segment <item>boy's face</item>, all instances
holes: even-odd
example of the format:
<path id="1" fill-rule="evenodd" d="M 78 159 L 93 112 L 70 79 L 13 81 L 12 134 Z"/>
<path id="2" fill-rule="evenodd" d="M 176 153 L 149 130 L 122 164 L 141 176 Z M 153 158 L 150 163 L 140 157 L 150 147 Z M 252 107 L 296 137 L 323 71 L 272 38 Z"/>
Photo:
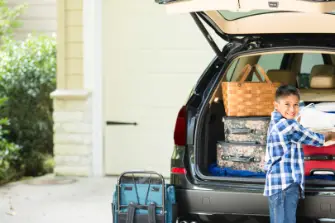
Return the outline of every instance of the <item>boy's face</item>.
<path id="1" fill-rule="evenodd" d="M 275 108 L 284 118 L 289 119 L 294 119 L 297 114 L 298 114 L 299 110 L 299 98 L 295 95 L 290 95 L 288 96 L 284 96 L 280 98 L 276 101 L 274 102 L 274 106 Z"/>

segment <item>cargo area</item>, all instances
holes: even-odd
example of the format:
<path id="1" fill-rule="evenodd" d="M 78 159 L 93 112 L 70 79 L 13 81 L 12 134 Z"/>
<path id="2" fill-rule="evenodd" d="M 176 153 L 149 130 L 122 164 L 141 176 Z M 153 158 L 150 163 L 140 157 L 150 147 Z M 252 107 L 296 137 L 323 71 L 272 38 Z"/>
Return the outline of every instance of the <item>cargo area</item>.
<path id="1" fill-rule="evenodd" d="M 299 104 L 300 110 L 305 111 L 309 108 L 313 108 L 330 118 L 317 123 L 319 118 L 305 118 L 299 122 L 305 127 L 314 129 L 313 125 L 317 125 L 319 129 L 334 131 L 335 119 L 333 124 L 333 118 L 335 111 L 335 55 L 328 51 L 306 50 L 291 50 L 289 51 L 279 51 L 263 53 L 255 53 L 241 56 L 231 60 L 230 65 L 222 73 L 220 79 L 213 90 L 200 118 L 203 128 L 198 128 L 196 150 L 196 164 L 201 174 L 210 177 L 228 177 L 256 179 L 265 179 L 265 173 L 263 169 L 267 133 L 271 112 L 273 108 L 273 100 L 269 99 L 254 103 L 239 102 L 238 98 L 230 100 L 230 108 L 234 110 L 234 106 L 239 109 L 228 114 L 225 106 L 229 97 L 237 92 L 223 90 L 224 82 L 240 82 L 245 69 L 250 65 L 251 69 L 244 82 L 263 82 L 267 79 L 258 73 L 264 72 L 273 84 L 287 84 L 295 86 L 300 90 L 301 100 Z M 306 180 L 324 180 L 331 181 L 335 180 L 335 172 L 324 170 L 305 175 Z M 260 85 L 259 91 L 271 95 L 272 93 Z M 317 162 L 327 162 L 328 167 L 333 162 L 329 159 Z M 244 114 L 253 114 L 262 109 L 264 114 L 248 115 Z M 236 151 L 235 155 L 227 154 L 227 148 L 231 151 Z M 251 93 L 245 90 L 245 94 Z M 330 141 L 327 145 L 332 144 Z"/>

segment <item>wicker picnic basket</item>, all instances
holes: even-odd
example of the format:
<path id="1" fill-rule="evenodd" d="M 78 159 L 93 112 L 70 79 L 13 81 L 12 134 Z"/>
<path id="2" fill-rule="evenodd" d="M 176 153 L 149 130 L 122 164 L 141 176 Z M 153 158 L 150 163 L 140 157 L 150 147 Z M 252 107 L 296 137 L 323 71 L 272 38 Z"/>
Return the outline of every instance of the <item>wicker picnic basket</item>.
<path id="1" fill-rule="evenodd" d="M 276 89 L 281 85 L 277 82 L 272 82 L 266 74 L 262 67 L 256 65 L 252 66 L 248 64 L 243 69 L 240 76 L 237 80 L 237 82 L 222 82 L 222 88 L 223 98 L 225 110 L 227 116 L 270 116 L 274 108 L 273 103 L 274 102 Z M 252 73 L 253 69 L 260 82 L 245 82 L 246 78 Z M 262 81 L 261 75 L 266 80 Z"/>

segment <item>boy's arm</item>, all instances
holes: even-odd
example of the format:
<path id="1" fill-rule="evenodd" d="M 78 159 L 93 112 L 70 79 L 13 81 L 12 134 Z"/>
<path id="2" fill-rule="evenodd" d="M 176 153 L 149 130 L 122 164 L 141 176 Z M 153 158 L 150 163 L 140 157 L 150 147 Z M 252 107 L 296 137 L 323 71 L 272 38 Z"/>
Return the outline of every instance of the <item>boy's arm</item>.
<path id="1" fill-rule="evenodd" d="M 308 145 L 317 146 L 321 146 L 327 141 L 332 139 L 332 134 L 326 133 L 325 134 L 321 133 L 317 133 L 310 130 L 304 127 L 296 121 L 292 121 L 292 123 L 290 123 L 292 127 L 293 132 L 291 140 L 296 143 L 304 144 Z"/>

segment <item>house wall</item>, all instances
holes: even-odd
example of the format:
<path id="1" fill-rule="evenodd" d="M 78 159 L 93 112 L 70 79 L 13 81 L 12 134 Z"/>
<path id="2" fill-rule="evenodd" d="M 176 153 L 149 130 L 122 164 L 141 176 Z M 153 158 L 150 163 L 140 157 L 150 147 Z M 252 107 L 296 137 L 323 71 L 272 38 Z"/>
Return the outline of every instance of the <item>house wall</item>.
<path id="1" fill-rule="evenodd" d="M 8 6 L 14 6 L 20 4 L 26 4 L 29 6 L 25 10 L 23 14 L 19 19 L 23 22 L 23 25 L 15 31 L 15 35 L 16 39 L 24 39 L 29 33 L 33 32 L 40 33 L 44 33 L 50 35 L 55 34 L 57 27 L 57 19 L 56 0 L 8 0 Z"/>
<path id="2" fill-rule="evenodd" d="M 57 0 L 57 15 L 58 19 L 57 30 L 57 90 L 51 94 L 54 100 L 54 152 L 56 164 L 55 173 L 59 175 L 75 175 L 86 176 L 91 175 L 92 171 L 92 139 L 91 102 L 90 93 L 83 89 L 83 4 L 82 0 Z"/>
<path id="3" fill-rule="evenodd" d="M 91 100 L 90 93 L 83 89 L 83 0 L 8 0 L 8 5 L 13 7 L 17 5 L 26 3 L 27 7 L 19 19 L 23 22 L 23 26 L 15 30 L 15 35 L 16 39 L 23 39 L 30 33 L 43 33 L 49 35 L 57 34 L 57 90 L 51 94 L 54 104 L 54 153 L 56 165 L 54 170 L 57 175 L 72 175 L 87 176 L 92 174 L 92 149 Z"/>
<path id="4" fill-rule="evenodd" d="M 57 5 L 58 9 L 59 23 L 57 28 L 58 36 L 58 44 L 59 44 L 58 48 L 59 52 L 57 61 L 59 70 L 57 83 L 59 88 L 66 89 L 82 89 L 83 87 L 83 20 L 82 16 L 83 12 L 83 7 L 82 0 L 59 0 Z"/>

